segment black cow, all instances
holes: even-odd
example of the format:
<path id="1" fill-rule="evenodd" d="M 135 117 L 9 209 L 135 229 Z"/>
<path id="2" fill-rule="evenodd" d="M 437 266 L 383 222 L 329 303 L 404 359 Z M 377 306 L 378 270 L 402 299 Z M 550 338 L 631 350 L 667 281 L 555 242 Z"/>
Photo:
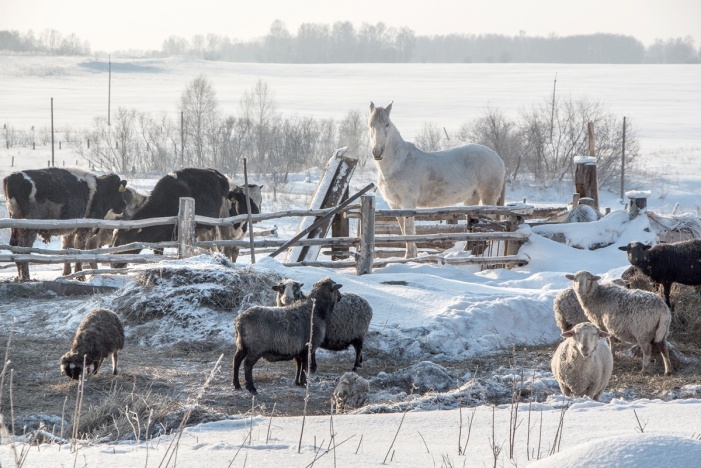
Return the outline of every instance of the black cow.
<path id="1" fill-rule="evenodd" d="M 3 180 L 3 184 L 9 215 L 12 219 L 66 219 L 89 218 L 102 219 L 111 210 L 120 214 L 126 205 L 122 194 L 126 187 L 127 181 L 114 174 L 100 176 L 75 168 L 46 168 L 12 173 Z M 62 235 L 62 248 L 74 247 L 77 239 L 85 236 L 89 229 L 46 230 L 18 229 L 13 228 L 11 233 L 10 246 L 31 247 L 39 233 L 45 242 L 49 242 L 52 235 Z M 17 262 L 19 281 L 29 281 L 29 270 L 27 262 Z M 63 274 L 69 274 L 71 269 L 69 264 L 64 264 Z"/>
<path id="2" fill-rule="evenodd" d="M 129 220 L 136 220 L 177 215 L 179 210 L 179 197 L 192 197 L 195 201 L 195 215 L 217 218 L 229 216 L 230 201 L 228 201 L 229 185 L 228 179 L 221 173 L 213 169 L 186 168 L 174 172 L 165 176 L 158 181 L 145 203 Z M 136 229 L 121 229 L 116 232 L 112 243 L 113 247 L 136 242 L 162 242 L 176 239 L 177 228 L 172 225 L 161 225 Z M 216 229 L 218 239 L 231 239 L 230 229 L 219 228 L 203 225 L 196 225 L 196 237 L 201 238 L 212 238 Z M 232 257 L 232 248 L 224 249 L 225 254 Z M 124 265 L 112 265 L 118 267 Z"/>

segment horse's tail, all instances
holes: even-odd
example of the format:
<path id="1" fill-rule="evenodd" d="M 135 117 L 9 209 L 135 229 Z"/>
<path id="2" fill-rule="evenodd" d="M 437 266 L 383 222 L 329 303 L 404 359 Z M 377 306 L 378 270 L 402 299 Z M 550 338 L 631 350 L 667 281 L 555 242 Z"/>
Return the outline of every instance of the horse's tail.
<path id="1" fill-rule="evenodd" d="M 497 201 L 497 205 L 500 206 L 504 206 L 505 204 L 505 194 L 506 178 L 504 177 L 501 190 L 500 195 Z"/>

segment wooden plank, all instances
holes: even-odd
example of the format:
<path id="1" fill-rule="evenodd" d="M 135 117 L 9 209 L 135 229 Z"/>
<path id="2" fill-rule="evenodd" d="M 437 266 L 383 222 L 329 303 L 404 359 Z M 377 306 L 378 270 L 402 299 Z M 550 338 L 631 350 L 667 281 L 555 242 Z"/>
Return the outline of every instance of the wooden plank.
<path id="1" fill-rule="evenodd" d="M 346 148 L 342 148 L 335 151 L 327 163 L 314 195 L 310 203 L 310 209 L 319 209 L 337 207 L 342 202 L 342 198 L 348 189 L 352 175 L 358 162 L 357 158 L 346 157 Z M 327 236 L 332 219 L 324 219 L 324 217 L 305 217 L 301 220 L 298 232 L 307 231 L 305 238 L 323 238 Z M 315 260 L 318 256 L 320 248 L 315 246 L 300 246 L 294 245 L 288 250 L 286 261 L 290 262 L 311 261 Z"/>
<path id="2" fill-rule="evenodd" d="M 356 275 L 371 274 L 374 260 L 375 236 L 374 216 L 375 212 L 375 196 L 365 195 L 361 197 L 361 236 L 360 249 L 356 266 Z"/>

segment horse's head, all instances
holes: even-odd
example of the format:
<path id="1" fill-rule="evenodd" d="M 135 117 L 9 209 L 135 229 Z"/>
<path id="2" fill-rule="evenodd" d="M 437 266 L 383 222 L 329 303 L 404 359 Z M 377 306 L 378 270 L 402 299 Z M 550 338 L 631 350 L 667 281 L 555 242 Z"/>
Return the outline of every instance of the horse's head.
<path id="1" fill-rule="evenodd" d="M 380 107 L 375 107 L 374 103 L 370 102 L 370 114 L 368 122 L 372 147 L 372 152 L 374 159 L 378 161 L 381 160 L 385 147 L 387 141 L 391 123 L 389 116 L 392 108 L 392 102 L 386 108 Z"/>

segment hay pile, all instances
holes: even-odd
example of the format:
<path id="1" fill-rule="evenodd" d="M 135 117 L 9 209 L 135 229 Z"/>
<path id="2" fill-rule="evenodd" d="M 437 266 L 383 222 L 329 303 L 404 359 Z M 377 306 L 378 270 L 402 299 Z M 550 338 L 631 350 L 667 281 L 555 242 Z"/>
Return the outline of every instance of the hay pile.
<path id="1" fill-rule="evenodd" d="M 242 311 L 254 305 L 275 305 L 275 292 L 270 288 L 284 278 L 277 274 L 234 264 L 221 256 L 203 255 L 184 260 L 162 263 L 157 266 L 145 268 L 137 274 L 133 280 L 111 295 L 103 298 L 101 306 L 114 310 L 122 319 L 127 330 L 138 336 L 141 345 L 172 345 L 182 341 L 189 342 L 207 342 L 218 338 L 231 342 L 233 334 L 233 319 Z"/>

